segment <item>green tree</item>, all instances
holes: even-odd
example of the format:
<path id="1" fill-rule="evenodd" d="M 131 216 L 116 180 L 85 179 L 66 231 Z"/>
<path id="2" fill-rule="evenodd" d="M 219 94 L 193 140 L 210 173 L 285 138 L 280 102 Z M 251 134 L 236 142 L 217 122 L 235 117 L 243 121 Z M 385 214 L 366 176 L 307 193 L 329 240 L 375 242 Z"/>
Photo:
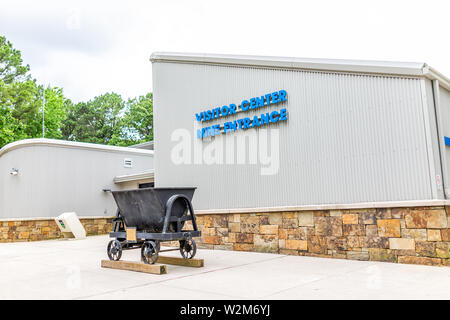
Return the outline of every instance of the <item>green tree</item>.
<path id="1" fill-rule="evenodd" d="M 127 105 L 126 112 L 121 123 L 121 129 L 119 143 L 123 145 L 130 145 L 153 140 L 153 98 L 152 93 L 149 93 L 144 96 L 128 100 Z"/>
<path id="2" fill-rule="evenodd" d="M 19 50 L 13 48 L 12 44 L 4 37 L 0 37 L 0 131 L 3 135 L 0 139 L 0 147 L 7 143 L 34 136 L 35 124 L 40 103 L 38 97 L 39 91 L 35 81 L 33 81 L 28 73 L 29 69 L 29 65 L 23 65 L 21 54 Z"/>
<path id="3" fill-rule="evenodd" d="M 0 148 L 9 143 L 17 140 L 17 131 L 20 131 L 20 124 L 12 115 L 12 110 L 7 106 L 0 103 Z"/>
<path id="4" fill-rule="evenodd" d="M 35 81 L 28 80 L 24 82 L 14 82 L 8 85 L 0 87 L 0 108 L 3 109 L 3 114 L 8 114 L 11 118 L 7 121 L 11 124 L 8 131 L 12 130 L 12 138 L 7 140 L 17 140 L 29 138 L 42 137 L 42 119 L 44 86 L 36 86 Z M 70 102 L 63 94 L 63 89 L 50 86 L 45 89 L 45 137 L 59 139 L 63 137 L 61 130 L 62 123 L 66 117 L 66 109 Z"/>
<path id="5" fill-rule="evenodd" d="M 6 86 L 6 93 L 4 97 L 12 109 L 12 115 L 21 124 L 18 132 L 16 130 L 17 138 L 20 139 L 36 137 L 39 132 L 41 121 L 39 118 L 39 113 L 42 106 L 42 101 L 40 98 L 40 89 L 34 80 L 27 80 L 24 82 L 14 82 Z"/>
<path id="6" fill-rule="evenodd" d="M 114 135 L 120 131 L 120 119 L 124 109 L 125 104 L 120 95 L 113 93 L 107 93 L 87 102 L 81 102 L 74 105 L 68 110 L 67 117 L 62 123 L 62 134 L 64 139 L 75 141 L 106 144 L 112 144 L 114 140 L 112 140 Z"/>
<path id="7" fill-rule="evenodd" d="M 115 93 L 107 93 L 88 101 L 74 104 L 64 96 L 62 88 L 38 85 L 36 80 L 32 79 L 29 73 L 30 69 L 29 65 L 24 65 L 20 51 L 14 48 L 6 38 L 0 36 L 0 147 L 6 144 L 17 140 L 40 137 L 42 136 L 43 102 L 45 94 L 45 138 L 63 139 L 75 141 L 126 146 L 152 140 L 153 136 L 153 102 L 151 93 L 124 102 L 121 96 Z"/>
<path id="8" fill-rule="evenodd" d="M 63 88 L 51 87 L 47 87 L 45 90 L 45 109 L 44 120 L 45 136 L 46 138 L 61 139 L 63 138 L 62 127 L 64 121 L 67 117 L 67 110 L 71 105 L 71 101 L 63 96 Z M 42 128 L 42 107 L 39 111 L 39 120 L 40 128 Z M 41 86 L 41 91 L 44 91 Z"/>
<path id="9" fill-rule="evenodd" d="M 4 37 L 0 35 L 0 82 L 7 85 L 17 81 L 21 82 L 29 79 L 31 77 L 27 74 L 30 69 L 29 65 L 24 66 L 23 63 L 20 51 L 13 48 L 12 44 Z"/>

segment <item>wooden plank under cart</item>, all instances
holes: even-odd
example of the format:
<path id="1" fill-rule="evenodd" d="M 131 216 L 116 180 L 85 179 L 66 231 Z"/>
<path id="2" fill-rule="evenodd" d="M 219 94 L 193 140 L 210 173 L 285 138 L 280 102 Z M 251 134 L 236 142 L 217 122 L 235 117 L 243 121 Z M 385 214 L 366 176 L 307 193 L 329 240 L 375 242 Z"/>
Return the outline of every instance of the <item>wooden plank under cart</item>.
<path id="1" fill-rule="evenodd" d="M 158 256 L 156 263 L 157 263 L 182 266 L 200 268 L 200 267 L 204 267 L 204 260 L 202 259 L 186 259 L 178 257 L 166 256 Z M 142 257 L 141 260 L 142 262 Z"/>
<path id="2" fill-rule="evenodd" d="M 106 268 L 110 268 L 115 269 L 132 271 L 139 272 L 154 274 L 167 274 L 167 269 L 166 265 L 162 264 L 146 264 L 141 262 L 118 260 L 120 261 L 108 260 L 101 260 L 101 267 Z"/>

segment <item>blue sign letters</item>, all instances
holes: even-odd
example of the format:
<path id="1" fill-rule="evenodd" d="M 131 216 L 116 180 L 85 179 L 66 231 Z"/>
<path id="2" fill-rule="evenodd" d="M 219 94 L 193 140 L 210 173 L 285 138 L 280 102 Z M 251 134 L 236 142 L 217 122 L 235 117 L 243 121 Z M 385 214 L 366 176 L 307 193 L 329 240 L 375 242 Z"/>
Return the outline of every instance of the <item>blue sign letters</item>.
<path id="1" fill-rule="evenodd" d="M 269 124 L 287 120 L 287 110 L 284 108 L 278 111 L 274 111 L 263 113 L 258 117 L 256 115 L 252 118 L 247 117 L 223 123 L 222 126 L 218 124 L 202 128 L 197 130 L 197 138 L 201 139 L 205 137 L 214 136 L 223 133 L 228 133 L 240 130 L 244 130 Z M 231 104 L 200 112 L 195 114 L 195 119 L 199 122 L 205 122 L 235 114 L 238 112 L 238 107 L 243 111 L 255 110 L 262 107 L 287 101 L 287 93 L 284 89 L 279 91 L 252 98 L 248 100 L 243 100 L 239 106 Z"/>

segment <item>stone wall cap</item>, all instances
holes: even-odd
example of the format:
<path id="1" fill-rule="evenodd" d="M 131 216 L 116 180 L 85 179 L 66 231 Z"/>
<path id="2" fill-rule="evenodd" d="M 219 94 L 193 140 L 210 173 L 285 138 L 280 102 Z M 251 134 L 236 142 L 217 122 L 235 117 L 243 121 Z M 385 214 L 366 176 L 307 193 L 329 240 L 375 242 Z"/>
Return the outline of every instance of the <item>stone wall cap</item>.
<path id="1" fill-rule="evenodd" d="M 442 200 L 436 199 L 434 200 L 423 200 L 401 201 L 373 202 L 368 202 L 345 204 L 334 204 L 312 205 L 288 206 L 266 207 L 243 208 L 227 209 L 201 209 L 195 210 L 195 213 L 199 215 L 206 214 L 222 214 L 245 213 L 279 212 L 300 211 L 329 210 L 363 209 L 407 207 L 421 207 L 444 206 L 450 206 L 450 200 Z"/>
<path id="2" fill-rule="evenodd" d="M 1 217 L 0 222 L 5 222 L 24 221 L 47 221 L 52 220 L 52 221 L 57 217 L 24 217 L 22 218 L 2 218 Z M 79 219 L 110 219 L 115 218 L 115 216 L 78 216 Z"/>

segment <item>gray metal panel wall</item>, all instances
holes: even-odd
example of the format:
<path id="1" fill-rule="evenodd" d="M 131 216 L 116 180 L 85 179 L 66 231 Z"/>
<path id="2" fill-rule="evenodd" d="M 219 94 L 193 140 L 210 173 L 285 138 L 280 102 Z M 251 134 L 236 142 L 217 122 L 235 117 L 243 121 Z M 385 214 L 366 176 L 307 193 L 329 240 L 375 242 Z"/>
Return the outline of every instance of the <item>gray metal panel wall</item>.
<path id="1" fill-rule="evenodd" d="M 343 203 L 374 201 L 432 199 L 424 124 L 423 93 L 420 79 L 379 76 L 224 66 L 155 62 L 153 68 L 155 135 L 155 182 L 157 186 L 198 186 L 193 205 L 198 209 L 214 209 Z M 179 142 L 171 140 L 172 133 L 177 129 L 183 128 L 190 132 L 193 146 L 210 148 L 253 132 L 262 132 L 260 128 L 218 136 L 210 141 L 201 141 L 195 138 L 196 123 L 194 113 L 232 103 L 238 104 L 244 99 L 276 91 L 281 89 L 287 90 L 288 101 L 283 104 L 288 110 L 288 122 L 268 125 L 266 129 L 279 129 L 280 144 L 279 148 L 280 166 L 277 175 L 260 175 L 261 164 L 185 164 L 177 165 L 170 160 L 173 149 Z M 280 105 L 240 114 L 241 118 L 283 107 Z"/>
<path id="2" fill-rule="evenodd" d="M 149 155 L 102 151 L 40 145 L 17 148 L 4 154 L 0 158 L 0 218 L 45 217 L 54 217 L 64 212 L 74 211 L 80 216 L 108 216 L 115 215 L 116 206 L 111 194 L 103 192 L 101 188 L 121 189 L 120 185 L 113 184 L 113 178 L 117 175 L 123 175 L 142 172 L 153 168 L 153 156 Z M 124 168 L 123 163 L 124 158 L 133 159 L 133 168 Z M 19 173 L 16 177 L 9 174 L 12 168 L 19 168 Z"/>
<path id="3" fill-rule="evenodd" d="M 442 129 L 442 135 L 441 139 L 444 139 L 444 136 L 450 137 L 450 92 L 443 88 L 439 86 L 439 100 L 441 117 Z M 447 170 L 450 170 L 450 146 L 445 146 L 444 154 L 444 158 L 447 165 Z M 450 189 L 450 173 L 447 171 L 446 184 L 446 189 Z"/>
<path id="4" fill-rule="evenodd" d="M 429 161 L 430 181 L 434 199 L 443 199 L 445 198 L 444 194 L 442 170 L 440 156 L 440 149 L 437 126 L 437 118 L 435 106 L 435 99 L 433 89 L 432 81 L 427 79 L 421 80 L 425 87 L 423 91 L 424 113 L 427 113 L 424 123 L 425 131 L 427 128 L 425 127 L 428 123 L 428 133 L 429 149 L 427 152 L 428 161 Z"/>

